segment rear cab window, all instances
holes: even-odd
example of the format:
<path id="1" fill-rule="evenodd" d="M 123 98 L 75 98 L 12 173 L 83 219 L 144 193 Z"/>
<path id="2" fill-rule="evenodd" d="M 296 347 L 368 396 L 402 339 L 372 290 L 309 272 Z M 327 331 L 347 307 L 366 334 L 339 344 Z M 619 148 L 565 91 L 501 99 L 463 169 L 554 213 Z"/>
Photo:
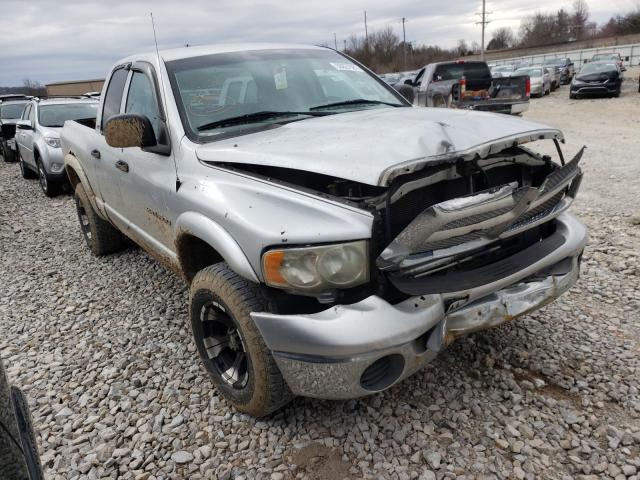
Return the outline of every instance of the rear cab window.
<path id="1" fill-rule="evenodd" d="M 443 64 L 436 67 L 433 77 L 434 81 L 459 80 L 464 76 L 467 80 L 484 79 L 491 79 L 491 73 L 487 65 L 481 62 L 461 62 L 459 63 Z"/>

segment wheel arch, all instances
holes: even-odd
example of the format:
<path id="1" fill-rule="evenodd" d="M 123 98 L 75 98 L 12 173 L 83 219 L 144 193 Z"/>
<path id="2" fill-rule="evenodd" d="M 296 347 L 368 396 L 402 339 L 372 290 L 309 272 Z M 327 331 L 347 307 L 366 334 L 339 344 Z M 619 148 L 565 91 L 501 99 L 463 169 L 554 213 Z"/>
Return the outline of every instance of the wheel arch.
<path id="1" fill-rule="evenodd" d="M 227 263 L 231 269 L 241 276 L 255 283 L 261 283 L 244 252 L 232 236 L 222 227 L 217 223 L 201 214 L 193 212 L 186 212 L 179 216 L 175 225 L 175 244 L 178 261 L 184 277 L 190 283 L 198 271 L 206 267 L 223 261 Z"/>
<path id="2" fill-rule="evenodd" d="M 91 205 L 101 219 L 107 220 L 107 217 L 99 204 L 96 200 L 96 195 L 79 161 L 72 151 L 64 156 L 64 167 L 74 192 L 76 187 L 80 183 L 82 183 Z"/>

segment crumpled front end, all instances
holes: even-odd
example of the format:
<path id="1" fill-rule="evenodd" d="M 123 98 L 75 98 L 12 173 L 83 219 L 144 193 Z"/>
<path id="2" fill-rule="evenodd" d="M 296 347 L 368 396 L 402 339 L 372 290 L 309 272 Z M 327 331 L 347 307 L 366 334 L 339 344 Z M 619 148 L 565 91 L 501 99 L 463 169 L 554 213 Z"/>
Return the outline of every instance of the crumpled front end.
<path id="1" fill-rule="evenodd" d="M 352 398 L 384 390 L 415 372 L 457 337 L 507 322 L 549 303 L 571 287 L 579 276 L 580 259 L 587 240 L 586 228 L 567 211 L 578 191 L 582 177 L 579 165 L 583 150 L 565 164 L 557 142 L 562 165 L 517 146 L 508 147 L 485 157 L 433 166 L 429 171 L 417 171 L 395 177 L 384 194 L 364 200 L 377 219 L 371 243 L 376 274 L 370 295 L 350 303 L 336 304 L 318 313 L 282 315 L 257 311 L 252 315 L 292 391 L 301 395 L 324 398 Z"/>

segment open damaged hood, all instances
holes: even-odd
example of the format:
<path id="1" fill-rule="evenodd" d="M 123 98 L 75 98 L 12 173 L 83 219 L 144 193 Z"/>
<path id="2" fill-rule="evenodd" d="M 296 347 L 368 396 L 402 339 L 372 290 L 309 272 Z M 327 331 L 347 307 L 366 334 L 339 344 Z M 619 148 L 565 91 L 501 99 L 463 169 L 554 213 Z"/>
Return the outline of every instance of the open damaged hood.
<path id="1" fill-rule="evenodd" d="M 373 185 L 387 185 L 396 176 L 420 169 L 426 164 L 437 164 L 460 158 L 484 157 L 514 144 L 547 138 L 563 139 L 560 131 L 543 125 L 507 115 L 436 108 L 379 108 L 306 119 L 285 124 L 281 127 L 204 144 L 196 149 L 198 158 L 204 162 L 254 164 L 304 170 Z"/>

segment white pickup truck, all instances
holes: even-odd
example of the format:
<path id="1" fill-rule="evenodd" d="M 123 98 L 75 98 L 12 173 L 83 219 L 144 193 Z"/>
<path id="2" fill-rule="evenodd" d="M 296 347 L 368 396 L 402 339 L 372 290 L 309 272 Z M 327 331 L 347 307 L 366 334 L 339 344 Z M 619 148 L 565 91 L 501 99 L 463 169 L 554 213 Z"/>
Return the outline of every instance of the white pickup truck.
<path id="1" fill-rule="evenodd" d="M 582 152 L 566 163 L 560 148 L 563 133 L 553 128 L 500 114 L 431 108 L 415 108 L 362 65 L 332 49 L 292 45 L 229 45 L 186 48 L 132 56 L 117 63 L 108 74 L 96 119 L 66 122 L 61 135 L 66 169 L 75 192 L 78 217 L 87 245 L 96 256 L 118 251 L 126 235 L 190 283 L 190 325 L 202 363 L 220 392 L 238 409 L 259 416 L 270 413 L 297 395 L 334 399 L 351 398 L 382 391 L 417 371 L 458 336 L 506 322 L 552 301 L 577 281 L 586 228 L 566 210 L 576 195 L 582 174 L 578 165 Z M 555 142 L 558 151 L 556 160 L 525 148 L 524 144 L 537 141 Z"/>

